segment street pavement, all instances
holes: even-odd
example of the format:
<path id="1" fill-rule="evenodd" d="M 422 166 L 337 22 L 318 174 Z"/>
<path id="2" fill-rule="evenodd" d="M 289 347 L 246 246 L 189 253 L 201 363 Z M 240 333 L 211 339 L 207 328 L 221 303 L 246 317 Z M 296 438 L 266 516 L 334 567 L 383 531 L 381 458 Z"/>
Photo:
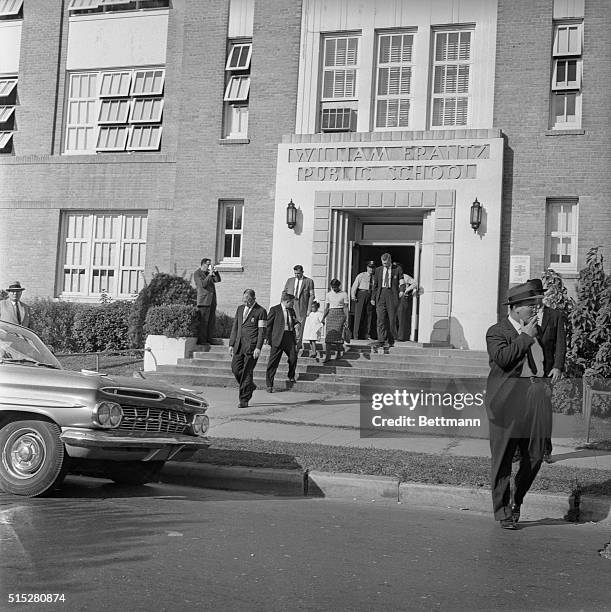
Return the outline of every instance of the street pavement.
<path id="1" fill-rule="evenodd" d="M 107 481 L 68 476 L 63 489 L 47 499 L 26 499 L 0 495 L 0 610 L 109 611 L 124 610 L 154 612 L 185 610 L 269 612 L 318 611 L 466 611 L 493 610 L 597 612 L 609 609 L 609 559 L 599 553 L 610 540 L 611 530 L 602 524 L 571 524 L 555 520 L 523 521 L 518 532 L 502 531 L 491 518 L 457 511 L 406 509 L 391 505 L 321 499 L 275 497 L 165 485 L 120 487 Z M 64 602 L 17 605 L 8 603 L 10 594 L 63 594 Z"/>
<path id="2" fill-rule="evenodd" d="M 285 391 L 269 394 L 263 389 L 256 390 L 248 408 L 238 409 L 237 389 L 214 387 L 191 387 L 201 392 L 210 402 L 209 414 L 211 422 L 209 435 L 212 440 L 216 437 L 228 438 L 272 440 L 290 442 L 304 442 L 330 445 L 387 449 L 395 449 L 441 455 L 491 457 L 484 412 L 481 438 L 416 434 L 396 434 L 392 437 L 360 437 L 360 406 L 358 397 Z M 553 465 L 611 470 L 611 452 L 581 448 L 585 443 L 584 426 L 580 415 L 569 415 L 554 414 Z"/>

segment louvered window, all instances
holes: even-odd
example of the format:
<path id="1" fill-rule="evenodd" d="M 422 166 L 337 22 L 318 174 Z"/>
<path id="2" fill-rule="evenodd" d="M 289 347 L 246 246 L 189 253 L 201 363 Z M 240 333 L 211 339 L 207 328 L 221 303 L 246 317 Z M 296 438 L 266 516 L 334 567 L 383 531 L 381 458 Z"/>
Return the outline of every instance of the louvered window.
<path id="1" fill-rule="evenodd" d="M 146 247 L 147 217 L 145 213 L 91 213 L 71 212 L 64 214 L 62 228 L 63 242 L 62 255 L 63 265 L 61 287 L 61 297 L 98 297 L 103 293 L 119 298 L 131 297 L 142 289 Z"/>
<path id="2" fill-rule="evenodd" d="M 9 154 L 13 152 L 13 134 L 15 130 L 15 110 L 17 99 L 17 76 L 6 77 L 0 76 L 0 154 Z"/>
<path id="3" fill-rule="evenodd" d="M 431 125 L 435 127 L 466 126 L 469 120 L 469 90 L 470 84 L 472 32 L 464 29 L 459 31 L 443 31 L 435 32 L 432 99 L 432 114 Z"/>
<path id="4" fill-rule="evenodd" d="M 69 0 L 68 5 L 68 10 L 73 14 L 108 12 L 127 11 L 153 9 L 166 8 L 170 7 L 170 0 Z"/>
<path id="5" fill-rule="evenodd" d="M 67 112 L 65 150 L 67 154 L 88 154 L 100 152 L 137 151 L 159 151 L 161 139 L 165 70 L 160 68 L 79 73 L 70 73 Z"/>
<path id="6" fill-rule="evenodd" d="M 23 4 L 23 0 L 0 0 L 0 18 L 12 19 L 20 17 L 20 12 Z"/>
<path id="7" fill-rule="evenodd" d="M 322 58 L 322 75 L 321 98 L 320 125 L 321 131 L 352 131 L 356 130 L 358 65 L 359 57 L 359 36 L 330 36 L 323 39 Z"/>
<path id="8" fill-rule="evenodd" d="M 223 136 L 228 139 L 244 139 L 248 137 L 249 100 L 251 79 L 250 74 L 252 47 L 252 42 L 248 40 L 229 40 L 227 59 L 225 67 L 224 119 Z"/>
<path id="9" fill-rule="evenodd" d="M 550 124 L 553 129 L 564 129 L 579 128 L 581 124 L 581 95 L 583 62 L 582 57 L 582 23 L 555 23 L 554 28 L 554 33 L 552 53 L 553 66 L 551 88 L 551 111 Z"/>
<path id="10" fill-rule="evenodd" d="M 375 127 L 384 129 L 403 128 L 409 128 L 412 86 L 412 54 L 414 35 L 407 33 L 381 34 L 378 39 L 377 72 L 375 122 Z"/>

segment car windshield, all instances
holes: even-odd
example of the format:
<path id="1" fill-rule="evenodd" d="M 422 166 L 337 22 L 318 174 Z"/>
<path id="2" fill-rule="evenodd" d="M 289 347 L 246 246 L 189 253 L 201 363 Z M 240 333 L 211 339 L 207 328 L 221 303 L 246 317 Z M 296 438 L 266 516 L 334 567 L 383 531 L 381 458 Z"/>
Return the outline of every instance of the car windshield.
<path id="1" fill-rule="evenodd" d="M 0 364 L 5 363 L 12 363 L 50 367 L 54 368 L 61 369 L 61 365 L 36 334 L 26 328 L 6 322 L 0 320 Z"/>

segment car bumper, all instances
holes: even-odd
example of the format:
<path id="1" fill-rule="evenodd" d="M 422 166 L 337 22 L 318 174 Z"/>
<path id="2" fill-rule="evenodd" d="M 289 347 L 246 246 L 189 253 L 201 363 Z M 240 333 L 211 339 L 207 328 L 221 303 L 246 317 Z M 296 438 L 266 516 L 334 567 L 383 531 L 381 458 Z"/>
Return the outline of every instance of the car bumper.
<path id="1" fill-rule="evenodd" d="M 70 457 L 76 458 L 149 461 L 156 460 L 166 461 L 174 458 L 180 454 L 180 459 L 185 459 L 196 451 L 207 448 L 210 444 L 207 438 L 180 434 L 152 435 L 146 432 L 135 432 L 128 434 L 122 431 L 112 430 L 98 430 L 75 428 L 64 428 L 60 436 Z"/>

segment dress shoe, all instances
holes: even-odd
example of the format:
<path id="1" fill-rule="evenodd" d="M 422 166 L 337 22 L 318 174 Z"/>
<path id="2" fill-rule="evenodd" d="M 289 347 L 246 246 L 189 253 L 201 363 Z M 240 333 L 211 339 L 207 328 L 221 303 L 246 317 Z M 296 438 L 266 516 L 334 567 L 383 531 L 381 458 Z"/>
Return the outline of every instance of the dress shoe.
<path id="1" fill-rule="evenodd" d="M 511 530 L 516 530 L 517 528 L 516 524 L 515 523 L 512 519 L 513 518 L 506 518 L 508 519 L 503 519 L 499 521 L 500 525 L 501 528 Z"/>
<path id="2" fill-rule="evenodd" d="M 543 457 L 543 460 L 544 462 L 549 464 L 554 463 L 554 461 L 550 453 L 545 453 Z"/>
<path id="3" fill-rule="evenodd" d="M 269 393 L 273 393 L 274 390 L 273 386 L 268 386 L 266 389 L 267 392 Z"/>
<path id="4" fill-rule="evenodd" d="M 513 504 L 511 508 L 511 517 L 514 523 L 516 524 L 519 522 L 521 506 L 519 505 Z"/>
<path id="5" fill-rule="evenodd" d="M 294 378 L 289 378 L 288 377 L 287 382 L 294 384 L 296 381 L 296 379 Z"/>
<path id="6" fill-rule="evenodd" d="M 248 402 L 241 401 L 238 405 L 238 408 L 247 408 L 248 406 Z"/>

